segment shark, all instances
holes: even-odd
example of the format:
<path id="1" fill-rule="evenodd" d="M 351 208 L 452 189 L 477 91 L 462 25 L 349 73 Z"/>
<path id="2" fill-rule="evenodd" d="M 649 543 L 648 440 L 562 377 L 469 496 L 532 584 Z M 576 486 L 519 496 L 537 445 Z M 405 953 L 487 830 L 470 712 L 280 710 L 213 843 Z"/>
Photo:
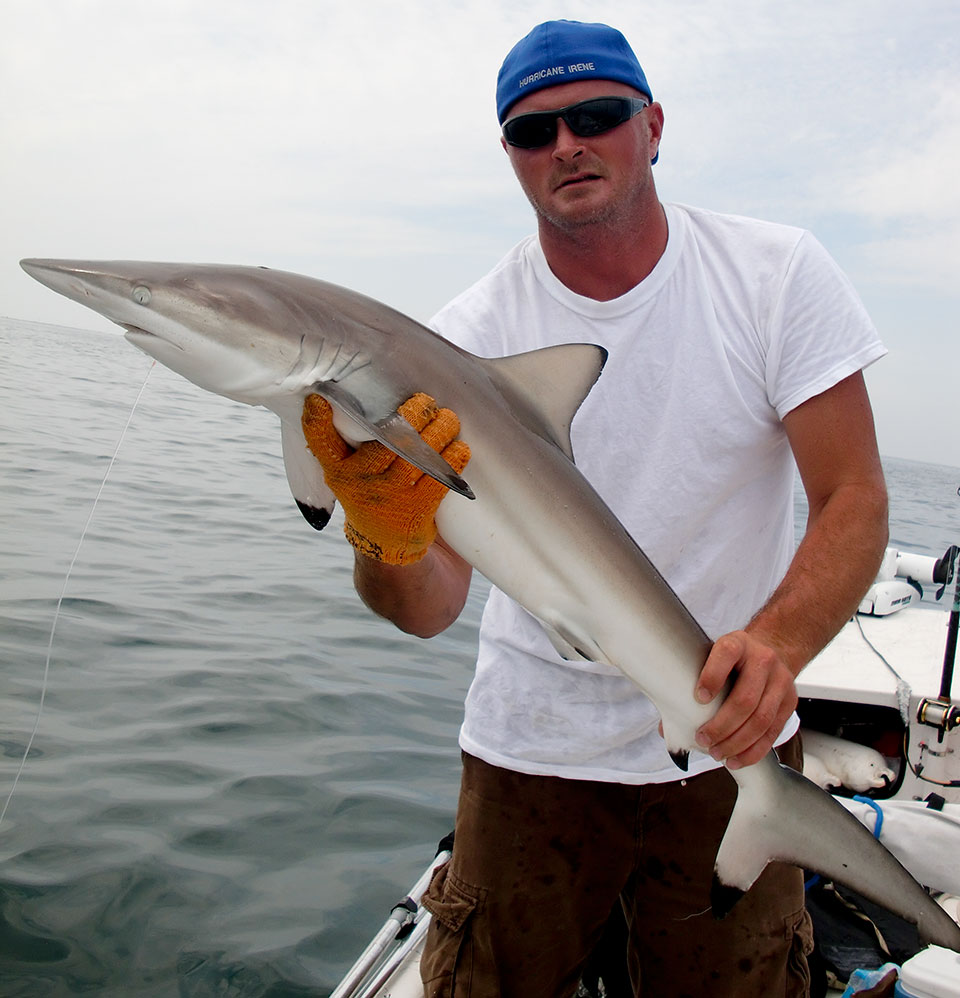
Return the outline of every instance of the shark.
<path id="1" fill-rule="evenodd" d="M 301 418 L 305 397 L 316 392 L 332 404 L 336 429 L 353 445 L 374 438 L 449 488 L 436 514 L 437 527 L 446 544 L 541 622 L 562 656 L 612 664 L 638 685 L 657 707 L 668 752 L 683 771 L 699 727 L 713 715 L 723 698 L 699 705 L 693 693 L 712 641 L 576 466 L 569 436 L 573 416 L 601 373 L 606 351 L 589 343 L 566 344 L 496 359 L 475 357 L 414 320 L 376 300 L 331 283 L 273 269 L 229 265 L 25 259 L 22 268 L 39 282 L 121 325 L 129 342 L 202 388 L 237 401 L 268 408 L 280 417 L 283 462 L 292 494 L 308 523 L 321 530 L 331 517 L 335 501 L 303 436 Z M 773 752 L 756 764 L 727 772 L 737 784 L 737 800 L 716 856 L 712 902 L 715 915 L 725 915 L 771 861 L 786 861 L 840 882 L 917 925 L 923 940 L 960 951 L 960 928 L 874 836 L 827 793 L 779 761 Z M 398 413 L 398 407 L 417 391 L 456 411 L 472 454 L 463 475 L 455 474 Z"/>

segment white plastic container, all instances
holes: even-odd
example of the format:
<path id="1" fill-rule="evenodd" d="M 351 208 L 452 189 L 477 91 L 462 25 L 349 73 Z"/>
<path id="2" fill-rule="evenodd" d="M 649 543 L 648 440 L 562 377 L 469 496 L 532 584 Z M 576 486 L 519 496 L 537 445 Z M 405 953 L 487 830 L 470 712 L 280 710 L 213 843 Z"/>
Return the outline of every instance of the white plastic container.
<path id="1" fill-rule="evenodd" d="M 908 960 L 902 965 L 899 979 L 896 984 L 895 995 L 899 998 L 960 998 L 960 954 L 941 947 L 930 946 Z"/>

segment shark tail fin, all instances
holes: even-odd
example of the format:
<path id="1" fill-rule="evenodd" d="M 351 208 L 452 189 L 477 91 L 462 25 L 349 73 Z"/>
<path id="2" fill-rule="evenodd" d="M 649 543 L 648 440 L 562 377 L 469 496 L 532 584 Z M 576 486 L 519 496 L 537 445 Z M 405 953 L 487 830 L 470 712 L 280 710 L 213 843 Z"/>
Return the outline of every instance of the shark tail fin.
<path id="1" fill-rule="evenodd" d="M 739 788 L 738 797 L 716 858 L 713 900 L 715 913 L 722 916 L 750 886 L 770 860 L 784 861 L 821 874 L 850 887 L 876 903 L 916 925 L 923 940 L 960 952 L 960 928 L 870 831 L 824 791 L 792 769 L 781 765 L 773 753 L 759 763 L 734 772 Z"/>

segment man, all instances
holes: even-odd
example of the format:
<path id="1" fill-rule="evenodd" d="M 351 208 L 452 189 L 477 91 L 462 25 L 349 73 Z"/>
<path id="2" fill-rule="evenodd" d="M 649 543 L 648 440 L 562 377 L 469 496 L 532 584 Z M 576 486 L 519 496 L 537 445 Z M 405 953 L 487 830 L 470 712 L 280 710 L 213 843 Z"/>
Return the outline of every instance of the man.
<path id="1" fill-rule="evenodd" d="M 573 422 L 576 462 L 715 642 L 695 694 L 709 703 L 733 677 L 733 692 L 697 735 L 701 749 L 683 775 L 666 755 L 653 707 L 626 678 L 605 665 L 561 660 L 536 621 L 495 589 L 484 612 L 478 664 L 461 733 L 464 764 L 453 861 L 436 876 L 425 903 L 434 914 L 422 969 L 427 995 L 570 995 L 618 897 L 629 927 L 629 968 L 635 994 L 649 997 L 805 995 L 810 935 L 799 870 L 773 863 L 724 921 L 711 918 L 708 894 L 713 861 L 736 793 L 723 769 L 754 764 L 775 745 L 784 761 L 800 766 L 794 678 L 851 615 L 877 570 L 886 539 L 886 497 L 862 369 L 884 354 L 873 327 L 842 274 L 810 235 L 799 230 L 659 202 L 653 176 L 665 116 L 623 35 L 605 26 L 563 21 L 539 25 L 509 52 L 498 77 L 497 102 L 506 154 L 537 215 L 537 232 L 434 319 L 439 332 L 480 355 L 508 354 L 566 341 L 596 342 L 610 351 L 606 369 Z M 442 496 L 391 499 L 389 515 L 378 514 L 378 478 L 396 474 L 395 461 L 375 443 L 350 453 L 322 408 L 304 415 L 308 437 L 344 507 L 357 554 L 355 584 L 368 605 L 407 631 L 429 637 L 456 620 L 467 594 L 471 569 L 434 534 L 431 516 Z M 418 396 L 406 415 L 457 468 L 469 458 L 453 414 Z M 793 554 L 792 492 L 795 459 L 811 508 L 804 540 Z"/>

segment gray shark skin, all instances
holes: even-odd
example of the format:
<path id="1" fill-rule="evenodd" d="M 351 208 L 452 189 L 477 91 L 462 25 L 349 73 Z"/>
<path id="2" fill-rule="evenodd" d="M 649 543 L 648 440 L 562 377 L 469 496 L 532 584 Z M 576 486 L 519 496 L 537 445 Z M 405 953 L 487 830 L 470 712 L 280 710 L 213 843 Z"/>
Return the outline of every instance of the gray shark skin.
<path id="1" fill-rule="evenodd" d="M 720 706 L 697 704 L 693 691 L 711 642 L 648 559 L 574 465 L 569 430 L 575 412 L 602 370 L 606 352 L 590 344 L 570 344 L 496 360 L 480 359 L 456 347 L 412 319 L 355 292 L 302 276 L 253 267 L 96 261 L 22 260 L 24 270 L 43 284 L 120 324 L 133 344 L 199 386 L 232 399 L 272 409 L 281 419 L 284 461 L 292 493 L 310 523 L 322 528 L 333 510 L 333 499 L 303 436 L 300 422 L 304 397 L 315 392 L 331 401 L 336 428 L 353 444 L 375 438 L 451 488 L 437 512 L 438 530 L 455 551 L 542 622 L 562 655 L 613 665 L 635 682 L 659 709 L 668 750 L 681 768 L 695 745 L 695 732 Z M 758 764 L 732 771 L 739 795 L 716 859 L 714 908 L 722 914 L 756 879 L 770 860 L 783 860 L 837 880 L 914 923 L 925 940 L 960 951 L 960 928 L 874 837 L 824 791 L 778 762 L 773 752 Z M 472 455 L 461 479 L 398 417 L 397 406 L 420 390 L 457 412 Z"/>

